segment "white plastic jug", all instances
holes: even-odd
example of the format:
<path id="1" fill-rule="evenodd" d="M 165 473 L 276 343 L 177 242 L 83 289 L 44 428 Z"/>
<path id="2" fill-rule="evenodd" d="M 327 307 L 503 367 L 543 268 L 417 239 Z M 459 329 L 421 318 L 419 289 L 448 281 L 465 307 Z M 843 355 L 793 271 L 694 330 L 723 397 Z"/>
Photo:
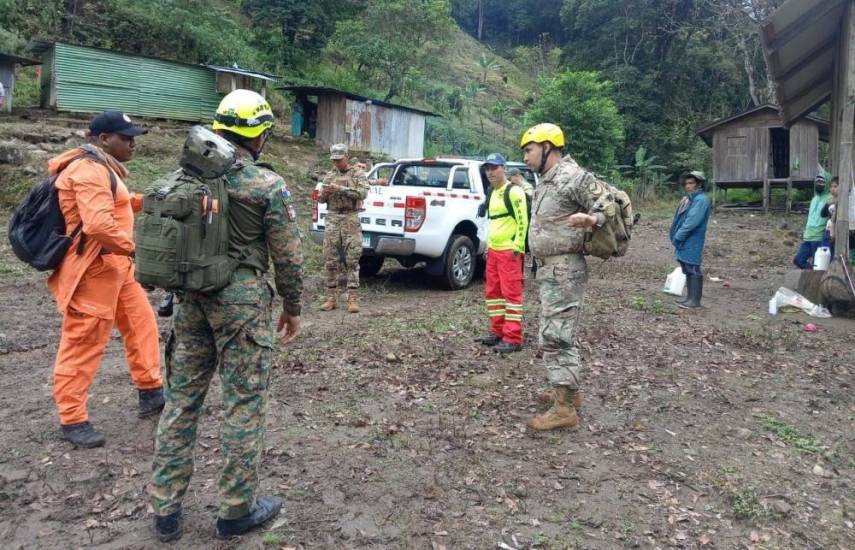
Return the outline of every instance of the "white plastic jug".
<path id="1" fill-rule="evenodd" d="M 686 277 L 681 268 L 679 266 L 667 276 L 663 290 L 663 292 L 679 296 L 681 296 L 686 284 Z"/>
<path id="2" fill-rule="evenodd" d="M 829 247 L 821 247 L 817 249 L 814 255 L 814 260 L 813 269 L 819 271 L 827 271 L 829 267 L 831 259 L 831 252 Z"/>

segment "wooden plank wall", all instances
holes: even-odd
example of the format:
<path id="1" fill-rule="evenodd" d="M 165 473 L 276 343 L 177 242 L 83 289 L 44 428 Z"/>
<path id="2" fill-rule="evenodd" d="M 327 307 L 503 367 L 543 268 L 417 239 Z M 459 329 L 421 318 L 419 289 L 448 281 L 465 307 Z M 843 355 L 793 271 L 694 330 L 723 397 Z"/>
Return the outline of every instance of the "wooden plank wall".
<path id="1" fill-rule="evenodd" d="M 818 173 L 818 164 L 819 160 L 818 153 L 819 142 L 818 137 L 818 127 L 810 121 L 800 120 L 790 127 L 790 176 L 791 180 L 813 181 Z"/>
<path id="2" fill-rule="evenodd" d="M 769 133 L 767 128 L 747 127 L 743 125 L 732 124 L 723 126 L 715 132 L 713 137 L 714 159 L 713 176 L 716 181 L 721 182 L 762 181 L 765 177 L 768 161 Z"/>
<path id="3" fill-rule="evenodd" d="M 316 136 L 316 140 L 325 145 L 331 145 L 337 143 L 346 143 L 347 137 L 345 128 L 346 122 L 345 98 L 339 95 L 323 94 L 318 96 L 317 125 Z"/>

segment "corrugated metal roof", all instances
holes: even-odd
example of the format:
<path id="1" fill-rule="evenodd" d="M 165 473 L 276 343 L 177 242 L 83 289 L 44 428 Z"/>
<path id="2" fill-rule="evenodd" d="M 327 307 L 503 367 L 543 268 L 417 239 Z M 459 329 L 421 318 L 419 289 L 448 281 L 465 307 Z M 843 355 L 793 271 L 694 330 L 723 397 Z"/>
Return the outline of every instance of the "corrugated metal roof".
<path id="1" fill-rule="evenodd" d="M 228 67 L 212 65 L 204 65 L 207 67 L 217 72 L 220 72 L 241 75 L 268 81 L 275 81 L 281 78 L 281 77 L 268 73 L 257 71 L 252 71 L 236 67 Z"/>
<path id="2" fill-rule="evenodd" d="M 192 121 L 207 120 L 211 118 L 222 96 L 216 92 L 215 73 L 204 66 L 195 66 L 147 57 L 141 57 L 98 49 L 55 43 L 55 70 L 57 109 L 76 112 L 98 112 L 108 109 L 116 109 L 134 115 Z"/>
<path id="3" fill-rule="evenodd" d="M 333 88 L 320 86 L 304 86 L 291 85 L 287 86 L 276 87 L 278 89 L 311 95 L 327 94 L 344 96 L 349 99 L 370 103 L 390 108 L 414 112 L 427 116 L 441 117 L 441 115 L 425 110 L 395 104 L 372 98 L 367 97 Z"/>
<path id="4" fill-rule="evenodd" d="M 789 125 L 795 120 L 811 111 L 831 96 L 833 86 L 835 45 L 840 35 L 844 11 L 849 0 L 789 0 L 774 12 L 761 26 L 761 37 L 770 72 L 777 86 L 777 95 L 784 123 Z"/>

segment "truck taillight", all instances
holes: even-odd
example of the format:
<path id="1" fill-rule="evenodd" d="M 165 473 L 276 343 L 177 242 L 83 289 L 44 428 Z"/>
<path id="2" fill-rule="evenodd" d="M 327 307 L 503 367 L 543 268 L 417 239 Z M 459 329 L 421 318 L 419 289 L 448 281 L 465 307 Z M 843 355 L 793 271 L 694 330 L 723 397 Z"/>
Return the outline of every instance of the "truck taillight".
<path id="1" fill-rule="evenodd" d="M 426 199 L 423 197 L 407 196 L 405 202 L 405 211 L 404 228 L 405 232 L 416 232 L 420 229 L 424 222 L 426 217 Z"/>
<path id="2" fill-rule="evenodd" d="M 319 191 L 314 189 L 311 195 L 312 207 L 312 222 L 317 223 L 319 218 L 318 209 L 318 205 Z"/>

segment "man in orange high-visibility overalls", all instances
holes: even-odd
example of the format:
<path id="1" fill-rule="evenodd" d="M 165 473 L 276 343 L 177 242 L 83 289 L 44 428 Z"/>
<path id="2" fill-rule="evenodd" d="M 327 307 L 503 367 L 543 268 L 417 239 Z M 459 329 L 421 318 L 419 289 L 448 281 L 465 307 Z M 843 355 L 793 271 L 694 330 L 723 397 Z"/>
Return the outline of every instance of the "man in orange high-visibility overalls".
<path id="1" fill-rule="evenodd" d="M 160 365 L 159 336 L 155 317 L 144 290 L 134 278 L 133 212 L 141 208 L 141 197 L 130 194 L 123 181 L 129 173 L 121 163 L 132 159 L 135 149 L 134 137 L 147 131 L 134 125 L 126 114 L 106 110 L 90 122 L 89 143 L 61 154 L 49 162 L 49 173 L 59 175 L 55 183 L 68 234 L 76 236 L 60 266 L 47 281 L 63 317 L 61 337 L 54 370 L 54 398 L 57 404 L 64 439 L 77 446 L 88 448 L 104 445 L 104 437 L 89 424 L 86 406 L 90 387 L 115 325 L 122 335 L 126 358 L 133 382 L 139 392 L 139 417 L 158 414 L 164 405 Z"/>

